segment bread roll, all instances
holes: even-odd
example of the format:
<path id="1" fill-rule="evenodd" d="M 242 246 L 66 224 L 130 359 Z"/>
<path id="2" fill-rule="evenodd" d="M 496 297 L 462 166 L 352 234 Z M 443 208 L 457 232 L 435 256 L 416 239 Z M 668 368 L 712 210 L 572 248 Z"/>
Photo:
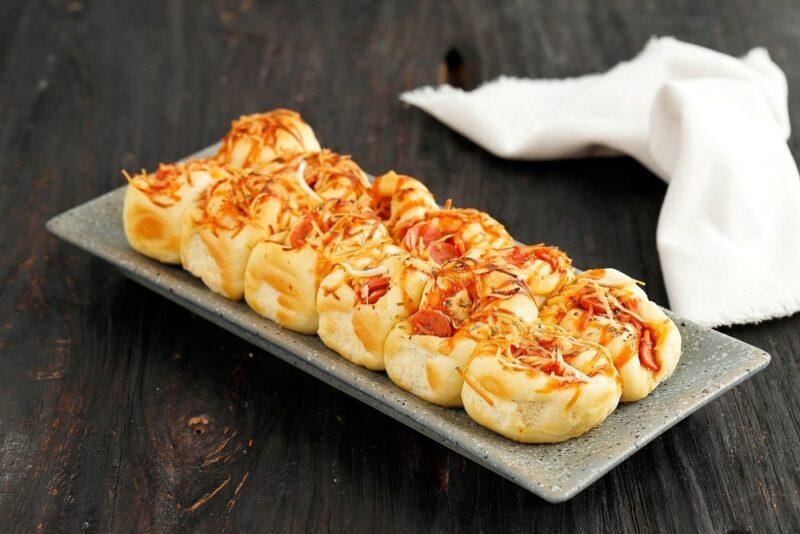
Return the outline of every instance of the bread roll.
<path id="1" fill-rule="evenodd" d="M 387 246 L 393 246 L 387 231 L 375 214 L 354 202 L 332 199 L 321 204 L 299 220 L 281 243 L 265 242 L 258 244 L 248 262 L 245 274 L 245 297 L 248 304 L 258 313 L 283 326 L 302 333 L 316 333 L 318 326 L 316 299 L 319 282 L 338 264 L 346 260 L 354 269 L 363 269 L 376 259 L 385 256 Z"/>
<path id="2" fill-rule="evenodd" d="M 123 205 L 123 222 L 126 238 L 133 249 L 147 256 L 162 262 L 172 264 L 180 264 L 180 245 L 183 215 L 186 210 L 212 182 L 229 174 L 214 160 L 203 159 L 184 163 L 160 164 L 155 173 L 142 172 L 132 177 L 128 173 L 124 172 L 128 182 Z"/>
<path id="3" fill-rule="evenodd" d="M 567 336 L 560 328 L 538 324 L 522 336 L 505 335 L 493 337 L 480 343 L 465 369 L 462 396 L 463 405 L 470 417 L 480 424 L 515 441 L 530 443 L 549 443 L 560 442 L 581 435 L 602 422 L 617 406 L 621 393 L 620 379 L 605 348 Z"/>
<path id="4" fill-rule="evenodd" d="M 277 109 L 269 112 L 242 116 L 233 122 L 230 130 L 223 139 L 216 157 L 220 162 L 237 167 L 257 169 L 262 165 L 280 157 L 290 156 L 304 152 L 316 152 L 321 148 L 310 126 L 304 122 L 298 113 L 284 109 Z"/>
<path id="5" fill-rule="evenodd" d="M 295 181 L 260 174 L 249 171 L 235 171 L 230 177 L 215 182 L 185 214 L 181 242 L 181 260 L 184 268 L 199 278 L 213 291 L 233 300 L 241 300 L 244 290 L 244 273 L 251 251 L 260 240 L 281 238 L 290 226 L 313 202 L 298 187 Z"/>
<path id="6" fill-rule="evenodd" d="M 427 213 L 439 209 L 432 194 L 425 185 L 411 176 L 399 175 L 393 171 L 389 172 L 376 178 L 372 185 L 373 207 L 389 230 L 392 235 L 396 237 L 407 228 L 424 218 Z"/>
<path id="7" fill-rule="evenodd" d="M 317 295 L 317 309 L 319 316 L 318 334 L 325 344 L 353 363 L 375 370 L 385 370 L 384 349 L 386 338 L 395 324 L 417 311 L 424 287 L 433 276 L 432 265 L 397 249 L 393 253 L 370 264 L 362 271 L 354 271 L 347 262 L 337 267 L 322 280 Z"/>
<path id="8" fill-rule="evenodd" d="M 443 406 L 460 406 L 462 379 L 460 372 L 471 357 L 479 341 L 521 324 L 529 324 L 536 320 L 538 310 L 520 275 L 513 267 L 504 267 L 480 262 L 472 258 L 465 257 L 447 262 L 431 281 L 427 283 L 417 312 L 396 325 L 387 336 L 384 352 L 386 371 L 394 383 L 424 399 Z"/>
<path id="9" fill-rule="evenodd" d="M 614 269 L 595 269 L 583 273 L 546 302 L 541 311 L 540 317 L 542 321 L 560 325 L 571 335 L 600 344 L 609 349 L 616 367 L 622 379 L 622 402 L 634 401 L 645 397 L 661 382 L 670 376 L 677 365 L 681 352 L 681 341 L 678 329 L 659 307 L 650 301 L 633 279 Z"/>
<path id="10" fill-rule="evenodd" d="M 422 219 L 401 232 L 401 246 L 412 254 L 440 265 L 453 258 L 457 258 L 467 254 L 479 256 L 488 251 L 512 246 L 515 242 L 502 225 L 485 213 L 474 209 L 444 209 L 427 212 Z"/>

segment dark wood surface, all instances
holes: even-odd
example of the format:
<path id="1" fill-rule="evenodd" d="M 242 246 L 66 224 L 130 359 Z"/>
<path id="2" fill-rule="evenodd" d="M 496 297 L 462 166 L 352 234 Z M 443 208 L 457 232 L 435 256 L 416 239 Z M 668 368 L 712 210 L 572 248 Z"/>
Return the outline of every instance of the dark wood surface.
<path id="1" fill-rule="evenodd" d="M 773 354 L 770 368 L 685 420 L 570 502 L 554 506 L 121 277 L 114 269 L 45 233 L 46 219 L 123 183 L 118 169 L 148 167 L 186 155 L 219 139 L 236 115 L 282 106 L 300 109 L 325 145 L 349 153 L 372 173 L 392 168 L 424 178 L 438 196 L 495 213 L 521 241 L 557 243 L 570 252 L 578 266 L 615 266 L 646 282 L 652 298 L 666 302 L 653 235 L 665 186 L 634 162 L 625 158 L 541 163 L 510 163 L 493 158 L 423 114 L 398 103 L 399 92 L 443 78 L 441 64 L 450 49 L 451 79 L 470 85 L 501 74 L 553 77 L 603 70 L 639 51 L 651 34 L 672 35 L 736 55 L 763 44 L 788 75 L 794 128 L 800 127 L 800 6 L 782 2 L 565 2 L 282 2 L 3 2 L 0 6 L 0 496 L 0 530 L 7 531 L 280 531 L 681 531 L 796 531 L 800 526 L 800 316 L 724 330 Z M 789 141 L 796 157 L 800 157 L 800 135 Z"/>

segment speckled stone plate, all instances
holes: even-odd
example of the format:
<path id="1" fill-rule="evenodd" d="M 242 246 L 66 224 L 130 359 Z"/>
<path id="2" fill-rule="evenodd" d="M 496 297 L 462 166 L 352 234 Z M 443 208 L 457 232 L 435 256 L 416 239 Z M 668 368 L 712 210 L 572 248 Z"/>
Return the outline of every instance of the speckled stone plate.
<path id="1" fill-rule="evenodd" d="M 385 374 L 372 372 L 352 364 L 324 346 L 317 337 L 297 334 L 259 316 L 243 303 L 229 301 L 211 292 L 199 280 L 177 267 L 166 266 L 130 250 L 124 236 L 121 217 L 124 188 L 120 188 L 57 216 L 48 222 L 47 228 L 61 238 L 117 266 L 125 275 L 333 386 L 361 400 L 429 437 L 551 502 L 565 501 L 578 493 L 653 439 L 710 401 L 767 366 L 771 357 L 764 351 L 727 336 L 673 316 L 680 329 L 683 340 L 683 356 L 673 376 L 642 401 L 621 405 L 603 424 L 582 436 L 562 444 L 542 445 L 518 444 L 477 425 L 462 410 L 442 408 L 428 403 L 396 387 Z M 191 157 L 210 154 L 217 147 L 210 147 Z"/>

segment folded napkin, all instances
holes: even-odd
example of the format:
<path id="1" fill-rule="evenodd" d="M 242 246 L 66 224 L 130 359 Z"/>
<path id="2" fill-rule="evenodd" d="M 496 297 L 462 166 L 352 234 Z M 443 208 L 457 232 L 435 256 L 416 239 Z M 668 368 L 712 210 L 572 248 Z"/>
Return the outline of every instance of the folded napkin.
<path id="1" fill-rule="evenodd" d="M 800 311 L 800 184 L 797 168 L 785 141 L 790 134 L 786 78 L 764 49 L 755 49 L 739 59 L 670 38 L 652 39 L 638 56 L 603 73 L 561 80 L 499 78 L 469 93 L 447 86 L 418 89 L 401 95 L 402 101 L 419 107 L 499 157 L 514 159 L 551 159 L 586 156 L 624 154 L 632 156 L 669 184 L 658 222 L 656 241 L 671 307 L 680 315 L 708 326 L 755 322 Z"/>

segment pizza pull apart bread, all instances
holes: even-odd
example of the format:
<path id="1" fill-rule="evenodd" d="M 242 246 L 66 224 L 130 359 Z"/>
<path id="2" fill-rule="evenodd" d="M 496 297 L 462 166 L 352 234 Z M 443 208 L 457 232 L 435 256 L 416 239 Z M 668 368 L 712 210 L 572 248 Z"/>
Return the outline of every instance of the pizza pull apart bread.
<path id="1" fill-rule="evenodd" d="M 479 256 L 493 249 L 499 249 L 512 246 L 515 242 L 503 225 L 485 213 L 474 209 L 455 209 L 449 208 L 427 212 L 422 219 L 403 229 L 399 244 L 406 250 L 417 256 L 440 265 L 453 258 L 457 258 L 467 254 Z"/>
<path id="2" fill-rule="evenodd" d="M 371 262 L 361 270 L 355 270 L 348 262 L 343 262 L 321 281 L 317 295 L 317 311 L 319 315 L 318 335 L 326 345 L 353 363 L 374 370 L 385 370 L 384 349 L 386 338 L 394 325 L 417 311 L 424 287 L 434 274 L 430 264 L 408 254 L 397 251 Z"/>
<path id="3" fill-rule="evenodd" d="M 556 443 L 581 435 L 602 422 L 617 406 L 621 393 L 620 379 L 607 350 L 603 347 L 570 337 L 559 327 L 539 323 L 518 335 L 495 336 L 480 343 L 465 369 L 462 396 L 464 408 L 472 419 L 491 430 L 516 441 L 528 443 Z"/>
<path id="4" fill-rule="evenodd" d="M 281 242 L 261 242 L 254 249 L 247 264 L 245 275 L 245 297 L 247 302 L 257 313 L 274 321 L 283 326 L 301 333 L 317 333 L 318 319 L 316 299 L 320 281 L 339 263 L 347 262 L 355 269 L 361 269 L 392 251 L 400 251 L 393 244 L 388 232 L 374 212 L 352 201 L 331 199 L 317 206 L 297 221 Z"/>
<path id="5" fill-rule="evenodd" d="M 268 176 L 248 170 L 232 170 L 229 176 L 213 183 L 187 211 L 184 217 L 180 253 L 182 264 L 185 269 L 201 279 L 213 291 L 233 300 L 240 300 L 244 293 L 245 268 L 252 249 L 262 240 L 283 236 L 289 227 L 313 202 L 300 190 L 295 181 L 275 176 Z"/>
<path id="6" fill-rule="evenodd" d="M 217 161 L 205 159 L 183 163 L 160 164 L 155 173 L 142 172 L 133 176 L 124 171 L 128 184 L 125 195 L 123 209 L 123 222 L 126 238 L 133 249 L 149 257 L 165 263 L 180 264 L 180 247 L 183 216 L 188 207 L 193 204 L 211 183 L 229 174 Z"/>
<path id="7" fill-rule="evenodd" d="M 321 148 L 312 129 L 296 112 L 284 109 L 278 109 L 268 112 L 243 116 L 232 122 L 231 129 L 223 139 L 216 157 L 220 162 L 241 168 L 257 168 L 279 157 L 286 157 L 305 152 L 317 152 Z"/>
<path id="8" fill-rule="evenodd" d="M 568 255 L 551 245 L 518 245 L 499 222 L 480 210 L 438 207 L 432 193 L 420 180 L 391 171 L 370 182 L 362 169 L 348 156 L 321 148 L 311 127 L 294 111 L 278 109 L 235 119 L 214 158 L 162 165 L 154 172 L 129 175 L 123 210 L 124 231 L 132 249 L 165 263 L 181 264 L 215 292 L 234 300 L 244 298 L 255 312 L 299 333 L 318 334 L 323 342 L 349 361 L 372 370 L 385 370 L 395 385 L 440 406 L 462 406 L 480 424 L 511 439 L 531 443 L 558 442 L 578 436 L 602 422 L 621 402 L 642 399 L 672 374 L 681 355 L 681 339 L 676 326 L 629 277 L 611 268 L 576 272 Z"/>
<path id="9" fill-rule="evenodd" d="M 570 334 L 606 347 L 610 352 L 622 380 L 622 402 L 634 401 L 644 398 L 661 382 L 670 377 L 676 367 L 681 353 L 681 338 L 676 326 L 657 305 L 650 301 L 635 280 L 614 269 L 596 269 L 582 272 L 577 278 L 548 300 L 542 308 L 540 315 L 542 321 L 560 325 Z"/>
<path id="10" fill-rule="evenodd" d="M 462 372 L 471 357 L 479 341 L 521 324 L 529 324 L 536 320 L 538 309 L 520 274 L 510 267 L 481 262 L 469 256 L 448 261 L 426 285 L 417 312 L 396 324 L 387 337 L 384 349 L 384 361 L 388 375 L 395 384 L 430 402 L 444 406 L 461 406 Z"/>

